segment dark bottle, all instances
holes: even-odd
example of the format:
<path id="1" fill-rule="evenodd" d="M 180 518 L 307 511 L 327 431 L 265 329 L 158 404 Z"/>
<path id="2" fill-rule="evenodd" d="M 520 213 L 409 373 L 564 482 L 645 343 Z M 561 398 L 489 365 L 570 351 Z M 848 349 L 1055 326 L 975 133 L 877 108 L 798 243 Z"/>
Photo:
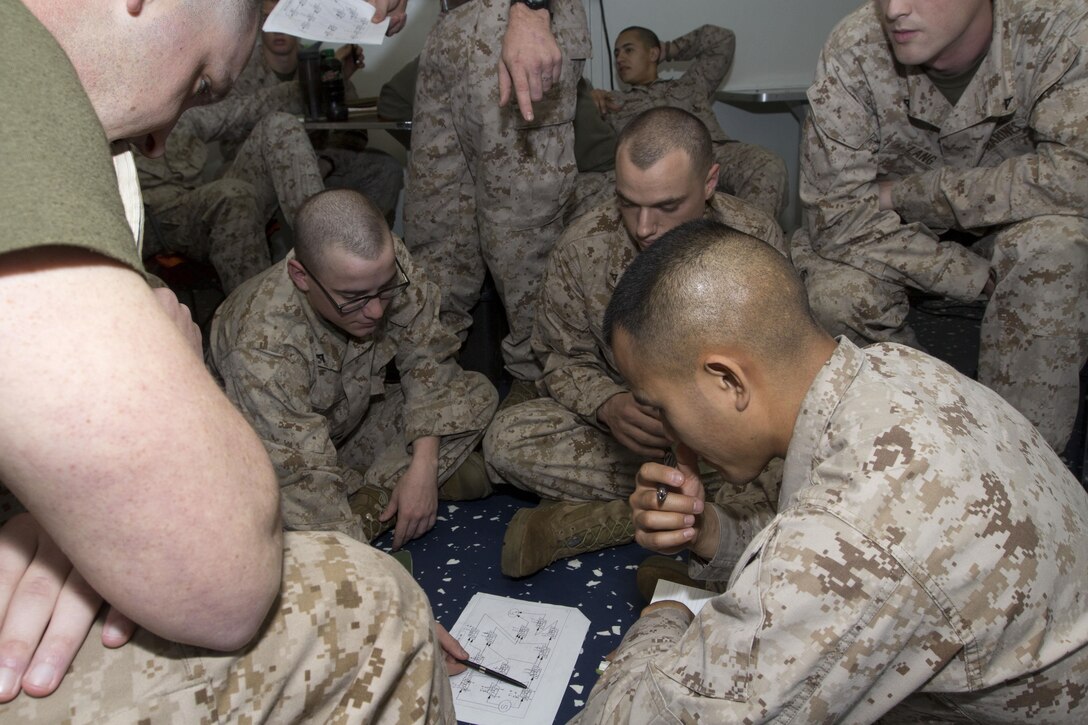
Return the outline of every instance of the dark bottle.
<path id="1" fill-rule="evenodd" d="M 318 46 L 314 45 L 299 51 L 298 77 L 302 100 L 305 111 L 306 120 L 313 121 L 321 120 L 325 115 L 325 111 L 321 96 L 321 59 Z"/>
<path id="2" fill-rule="evenodd" d="M 333 49 L 322 50 L 321 63 L 322 95 L 328 121 L 345 121 L 348 117 L 348 110 L 345 100 L 345 90 L 342 72 L 342 63 L 336 58 Z"/>

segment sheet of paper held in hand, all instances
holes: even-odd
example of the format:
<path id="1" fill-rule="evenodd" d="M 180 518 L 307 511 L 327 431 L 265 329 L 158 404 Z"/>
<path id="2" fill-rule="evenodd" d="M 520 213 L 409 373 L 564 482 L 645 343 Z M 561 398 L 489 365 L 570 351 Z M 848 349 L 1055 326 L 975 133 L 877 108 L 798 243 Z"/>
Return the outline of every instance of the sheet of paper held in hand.
<path id="1" fill-rule="evenodd" d="M 377 24 L 369 22 L 374 12 L 373 6 L 361 0 L 280 0 L 265 22 L 262 29 L 267 32 L 279 32 L 309 40 L 336 43 L 350 43 L 380 45 L 383 41 L 388 24 L 388 18 Z"/>
<path id="2" fill-rule="evenodd" d="M 477 725 L 551 725 L 559 708 L 589 626 L 589 620 L 576 608 L 529 602 L 477 592 L 472 598 L 451 630 L 452 634 L 469 653 L 469 659 L 526 684 L 526 688 L 517 687 L 471 669 L 451 678 L 457 720 Z"/>
<path id="3" fill-rule="evenodd" d="M 693 614 L 698 614 L 707 601 L 715 597 L 717 593 L 661 579 L 657 583 L 651 603 L 666 600 L 676 601 L 685 604 Z"/>

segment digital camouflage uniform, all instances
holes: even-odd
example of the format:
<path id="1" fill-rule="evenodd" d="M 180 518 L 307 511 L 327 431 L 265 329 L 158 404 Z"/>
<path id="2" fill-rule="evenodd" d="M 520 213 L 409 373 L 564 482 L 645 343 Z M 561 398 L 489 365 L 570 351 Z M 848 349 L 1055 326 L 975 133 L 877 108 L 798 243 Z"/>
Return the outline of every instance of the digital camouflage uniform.
<path id="1" fill-rule="evenodd" d="M 452 699 L 427 600 L 418 585 L 389 556 L 341 536 L 325 533 L 290 533 L 285 536 L 285 556 L 280 594 L 258 634 L 244 649 L 229 655 L 170 643 L 139 629 L 127 645 L 112 650 L 101 646 L 101 620 L 92 628 L 56 692 L 41 699 L 22 694 L 0 707 L 0 723 L 198 723 L 203 722 L 454 723 Z M 131 215 L 142 207 L 122 203 L 116 182 L 139 198 L 134 169 L 114 175 L 103 130 L 66 54 L 21 2 L 0 3 L 0 51 L 5 72 L 0 78 L 0 94 L 7 100 L 0 112 L 5 132 L 0 138 L 0 197 L 9 231 L 0 242 L 0 255 L 60 240 L 143 272 L 130 231 L 140 228 Z M 24 509 L 5 486 L 0 483 L 0 525 Z M 141 495 L 142 481 L 132 481 L 133 496 Z M 5 467 L 12 451 L 0 451 Z"/>
<path id="2" fill-rule="evenodd" d="M 1059 452 L 1070 436 L 1078 404 L 1078 372 L 1088 356 L 1088 113 L 1088 7 L 1084 3 L 996 0 L 991 48 L 954 108 L 919 68 L 899 65 L 889 51 L 877 12 L 869 3 L 846 18 L 832 34 L 821 56 L 814 85 L 808 92 L 811 109 L 802 144 L 801 196 L 804 208 L 803 225 L 791 242 L 792 259 L 805 277 L 813 309 L 825 328 L 856 340 L 891 340 L 917 344 L 906 323 L 909 287 L 961 301 L 977 300 L 992 269 L 998 281 L 982 322 L 978 378 L 1028 416 Z M 897 180 L 893 197 L 895 211 L 879 211 L 876 180 Z M 948 230 L 984 238 L 970 248 L 944 237 Z"/>
<path id="3" fill-rule="evenodd" d="M 285 113 L 266 113 L 258 97 L 222 108 L 215 105 L 191 109 L 184 114 L 168 139 L 164 156 L 154 159 L 140 157 L 137 161 L 144 196 L 163 239 L 148 235 L 145 253 L 151 254 L 164 249 L 181 252 L 198 259 L 210 259 L 227 292 L 270 265 L 271 259 L 264 227 L 278 206 L 290 225 L 297 210 L 306 199 L 324 188 L 315 153 L 297 116 Z M 244 127 L 251 130 L 222 177 L 206 184 L 204 174 L 208 159 L 208 142 L 216 139 L 223 130 Z"/>
<path id="4" fill-rule="evenodd" d="M 318 155 L 327 159 L 334 166 L 324 179 L 325 188 L 346 188 L 355 190 L 367 196 L 387 217 L 395 211 L 403 181 L 403 169 L 400 163 L 384 152 L 366 149 L 367 134 L 365 130 L 334 132 L 316 131 L 309 134 L 312 145 Z M 267 65 L 259 38 L 254 51 L 228 97 L 221 103 L 202 111 L 206 113 L 220 106 L 235 103 L 246 103 L 250 99 L 263 100 L 264 113 L 280 111 L 299 116 L 304 113 L 296 70 L 288 80 L 283 80 Z M 247 130 L 243 125 L 237 130 L 228 132 L 219 138 L 221 152 L 226 160 L 233 159 L 246 137 L 243 132 Z M 355 98 L 354 87 L 350 81 L 345 83 L 348 99 Z"/>
<path id="5" fill-rule="evenodd" d="M 397 561 L 384 553 L 334 532 L 286 532 L 282 590 L 253 644 L 233 653 L 222 653 L 171 643 L 142 630 L 124 647 L 109 650 L 100 644 L 103 617 L 95 624 L 57 692 L 43 699 L 22 694 L 9 704 L 0 704 L 0 719 L 14 723 L 200 723 L 231 722 L 399 724 L 456 723 L 443 655 L 435 635 L 433 615 L 425 594 Z"/>
<path id="6" fill-rule="evenodd" d="M 787 454 L 778 516 L 749 544 L 724 593 L 710 600 L 693 622 L 673 607 L 650 613 L 632 627 L 574 723 L 665 722 L 872 722 L 890 710 L 889 722 L 1078 723 L 1088 722 L 1088 601 L 1083 594 L 1088 584 L 1088 496 L 1031 424 L 994 393 L 927 355 L 905 346 L 884 344 L 861 350 L 842 337 L 839 346 L 816 377 L 803 402 Z M 730 570 L 714 560 L 691 570 L 700 576 L 728 576 Z"/>
<path id="7" fill-rule="evenodd" d="M 659 79 L 650 84 L 630 86 L 627 90 L 611 91 L 612 97 L 623 104 L 618 110 L 605 114 L 605 119 L 619 132 L 638 115 L 652 108 L 666 106 L 681 108 L 698 117 L 710 132 L 715 147 L 715 159 L 721 166 L 718 188 L 760 208 L 777 220 L 787 203 L 788 173 L 784 161 L 773 153 L 757 145 L 744 143 L 732 139 L 723 131 L 713 110 L 716 94 L 731 67 L 735 48 L 735 36 L 731 30 L 713 25 L 703 25 L 698 29 L 666 43 L 666 54 L 662 61 L 692 61 L 687 71 L 679 79 Z"/>
<path id="8" fill-rule="evenodd" d="M 212 366 L 224 383 L 227 394 L 252 423 L 268 450 L 281 486 L 284 521 L 288 529 L 333 529 L 363 540 L 376 533 L 376 525 L 352 512 L 348 499 L 365 485 L 392 490 L 411 460 L 411 442 L 423 436 L 440 436 L 438 470 L 440 484 L 456 471 L 481 438 L 497 404 L 497 392 L 481 374 L 463 371 L 453 359 L 459 341 L 438 322 L 438 287 L 425 279 L 399 240 L 395 241 L 396 254 L 412 284 L 391 302 L 379 330 L 363 341 L 355 340 L 319 316 L 289 278 L 286 259 L 240 287 L 219 307 L 213 320 L 209 352 Z M 386 383 L 386 372 L 392 362 L 400 374 L 400 384 Z"/>
<path id="9" fill-rule="evenodd" d="M 542 281 L 532 344 L 545 369 L 536 387 L 546 396 L 505 408 L 497 414 L 485 437 L 484 452 L 491 476 L 550 499 L 570 501 L 626 499 L 633 489 L 635 473 L 646 460 L 625 448 L 596 417 L 597 409 L 613 395 L 630 391 L 616 367 L 603 332 L 604 311 L 620 277 L 640 251 L 623 226 L 618 202 L 614 199 L 576 220 L 563 234 L 552 253 Z M 754 206 L 719 192 L 712 199 L 706 215 L 785 251 L 782 233 L 776 222 Z"/>
<path id="10" fill-rule="evenodd" d="M 562 230 L 564 210 L 570 199 L 576 173 L 572 124 L 576 100 L 576 85 L 591 49 L 584 8 L 580 0 L 552 0 L 550 25 L 563 55 L 562 75 L 542 101 L 533 104 L 535 121 L 524 122 L 514 100 L 501 109 L 498 104 L 498 65 L 510 0 L 473 0 L 440 15 L 426 42 L 420 59 L 405 205 L 406 244 L 442 291 L 442 322 L 463 339 L 471 323 L 470 310 L 478 299 L 486 268 L 490 270 L 508 316 L 510 335 L 503 343 L 504 364 L 516 379 L 535 380 L 540 372 L 529 345 L 537 287 L 549 251 Z"/>

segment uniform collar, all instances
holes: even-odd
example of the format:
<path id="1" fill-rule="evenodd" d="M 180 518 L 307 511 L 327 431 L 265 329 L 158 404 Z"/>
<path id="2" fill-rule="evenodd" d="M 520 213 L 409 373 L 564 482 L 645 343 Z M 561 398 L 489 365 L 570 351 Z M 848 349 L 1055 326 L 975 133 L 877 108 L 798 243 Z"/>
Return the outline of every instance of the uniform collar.
<path id="1" fill-rule="evenodd" d="M 865 352 L 844 336 L 837 339 L 838 344 L 835 350 L 814 379 L 801 405 L 785 460 L 782 484 L 779 495 L 779 512 L 791 505 L 797 493 L 811 482 L 811 467 L 824 432 L 844 396 L 865 364 Z"/>

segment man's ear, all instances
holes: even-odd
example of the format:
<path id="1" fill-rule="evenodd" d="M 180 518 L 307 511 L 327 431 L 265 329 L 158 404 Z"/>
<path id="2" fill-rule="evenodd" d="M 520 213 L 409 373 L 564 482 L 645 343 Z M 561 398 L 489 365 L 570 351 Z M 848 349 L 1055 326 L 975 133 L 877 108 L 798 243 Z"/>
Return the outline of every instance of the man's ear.
<path id="1" fill-rule="evenodd" d="M 708 171 L 704 184 L 704 188 L 705 200 L 709 201 L 713 196 L 717 189 L 720 172 L 720 164 L 714 162 Z"/>
<path id="2" fill-rule="evenodd" d="M 736 358 L 720 353 L 710 353 L 703 358 L 702 371 L 712 377 L 713 385 L 732 399 L 732 404 L 738 412 L 743 412 L 751 402 L 751 392 L 748 379 Z"/>
<path id="3" fill-rule="evenodd" d="M 304 266 L 296 259 L 293 258 L 287 261 L 287 273 L 298 290 L 304 292 L 309 292 L 309 276 Z"/>

